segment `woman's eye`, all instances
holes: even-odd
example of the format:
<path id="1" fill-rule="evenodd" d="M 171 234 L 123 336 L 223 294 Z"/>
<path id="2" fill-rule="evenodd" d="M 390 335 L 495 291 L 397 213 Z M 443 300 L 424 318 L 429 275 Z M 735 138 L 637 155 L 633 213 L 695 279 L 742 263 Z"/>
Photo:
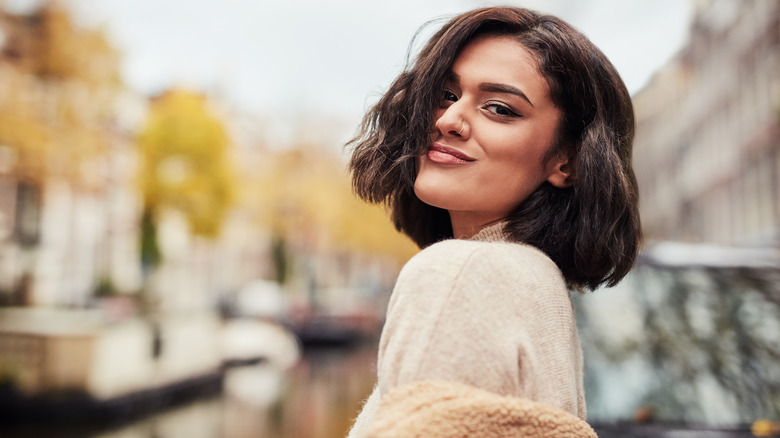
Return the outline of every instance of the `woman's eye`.
<path id="1" fill-rule="evenodd" d="M 442 94 L 442 100 L 445 101 L 455 102 L 459 99 L 458 98 L 454 93 L 448 90 L 444 90 Z"/>
<path id="2" fill-rule="evenodd" d="M 485 106 L 488 111 L 496 115 L 504 117 L 515 117 L 520 116 L 512 110 L 506 106 L 499 104 L 492 103 Z"/>

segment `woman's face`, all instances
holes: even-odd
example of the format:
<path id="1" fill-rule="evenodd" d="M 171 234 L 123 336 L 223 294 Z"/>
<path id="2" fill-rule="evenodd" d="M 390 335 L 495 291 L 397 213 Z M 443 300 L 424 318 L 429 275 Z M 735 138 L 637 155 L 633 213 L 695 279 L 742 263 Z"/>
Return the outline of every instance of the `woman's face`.
<path id="1" fill-rule="evenodd" d="M 544 162 L 546 154 L 554 142 L 560 113 L 551 100 L 547 83 L 538 70 L 535 58 L 522 44 L 507 36 L 486 36 L 475 39 L 465 47 L 455 61 L 441 98 L 441 104 L 435 115 L 434 131 L 427 154 L 418 157 L 415 193 L 423 202 L 449 211 L 455 237 L 469 237 L 486 225 L 502 220 L 518 205 L 546 180 L 561 188 L 569 184 L 567 160 L 563 157 L 554 157 Z"/>

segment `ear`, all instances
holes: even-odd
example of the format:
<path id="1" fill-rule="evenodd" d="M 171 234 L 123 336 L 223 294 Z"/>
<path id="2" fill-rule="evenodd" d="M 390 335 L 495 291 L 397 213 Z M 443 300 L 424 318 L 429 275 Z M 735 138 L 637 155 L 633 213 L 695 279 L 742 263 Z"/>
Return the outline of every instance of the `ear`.
<path id="1" fill-rule="evenodd" d="M 567 156 L 562 154 L 558 154 L 550 160 L 550 161 L 547 165 L 547 181 L 554 186 L 558 188 L 565 188 L 573 185 L 575 178 L 573 166 Z"/>

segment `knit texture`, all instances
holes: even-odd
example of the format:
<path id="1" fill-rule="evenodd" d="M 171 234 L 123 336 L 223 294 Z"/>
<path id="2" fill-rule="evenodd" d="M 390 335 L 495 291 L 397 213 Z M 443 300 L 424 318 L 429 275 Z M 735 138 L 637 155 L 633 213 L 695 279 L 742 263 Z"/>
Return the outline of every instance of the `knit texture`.
<path id="1" fill-rule="evenodd" d="M 550 406 L 524 399 L 499 395 L 456 382 L 434 381 L 422 381 L 398 387 L 386 395 L 380 405 L 373 422 L 366 434 L 366 438 L 464 438 L 468 437 L 495 438 L 521 437 L 526 438 L 597 438 L 595 432 L 585 421 L 569 413 Z"/>
<path id="2" fill-rule="evenodd" d="M 483 230 L 471 240 L 446 240 L 427 247 L 412 258 L 401 271 L 389 303 L 386 321 L 380 340 L 377 370 L 377 387 L 350 432 L 349 438 L 364 437 L 367 425 L 371 425 L 377 404 L 394 389 L 413 382 L 429 380 L 458 382 L 497 394 L 516 397 L 548 405 L 585 419 L 585 407 L 582 379 L 582 356 L 569 292 L 558 268 L 545 254 L 532 246 L 505 242 L 499 224 Z"/>

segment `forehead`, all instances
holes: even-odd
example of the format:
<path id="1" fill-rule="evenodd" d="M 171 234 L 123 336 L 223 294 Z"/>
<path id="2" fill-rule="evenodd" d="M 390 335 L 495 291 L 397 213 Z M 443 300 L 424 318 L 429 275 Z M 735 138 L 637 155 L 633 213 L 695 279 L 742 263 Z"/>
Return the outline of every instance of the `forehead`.
<path id="1" fill-rule="evenodd" d="M 520 87 L 528 92 L 545 95 L 550 91 L 546 80 L 540 72 L 537 59 L 534 53 L 528 49 L 512 36 L 487 36 L 476 37 L 464 47 L 453 64 L 452 71 L 463 80 L 472 80 L 480 82 L 486 82 L 503 83 Z"/>

